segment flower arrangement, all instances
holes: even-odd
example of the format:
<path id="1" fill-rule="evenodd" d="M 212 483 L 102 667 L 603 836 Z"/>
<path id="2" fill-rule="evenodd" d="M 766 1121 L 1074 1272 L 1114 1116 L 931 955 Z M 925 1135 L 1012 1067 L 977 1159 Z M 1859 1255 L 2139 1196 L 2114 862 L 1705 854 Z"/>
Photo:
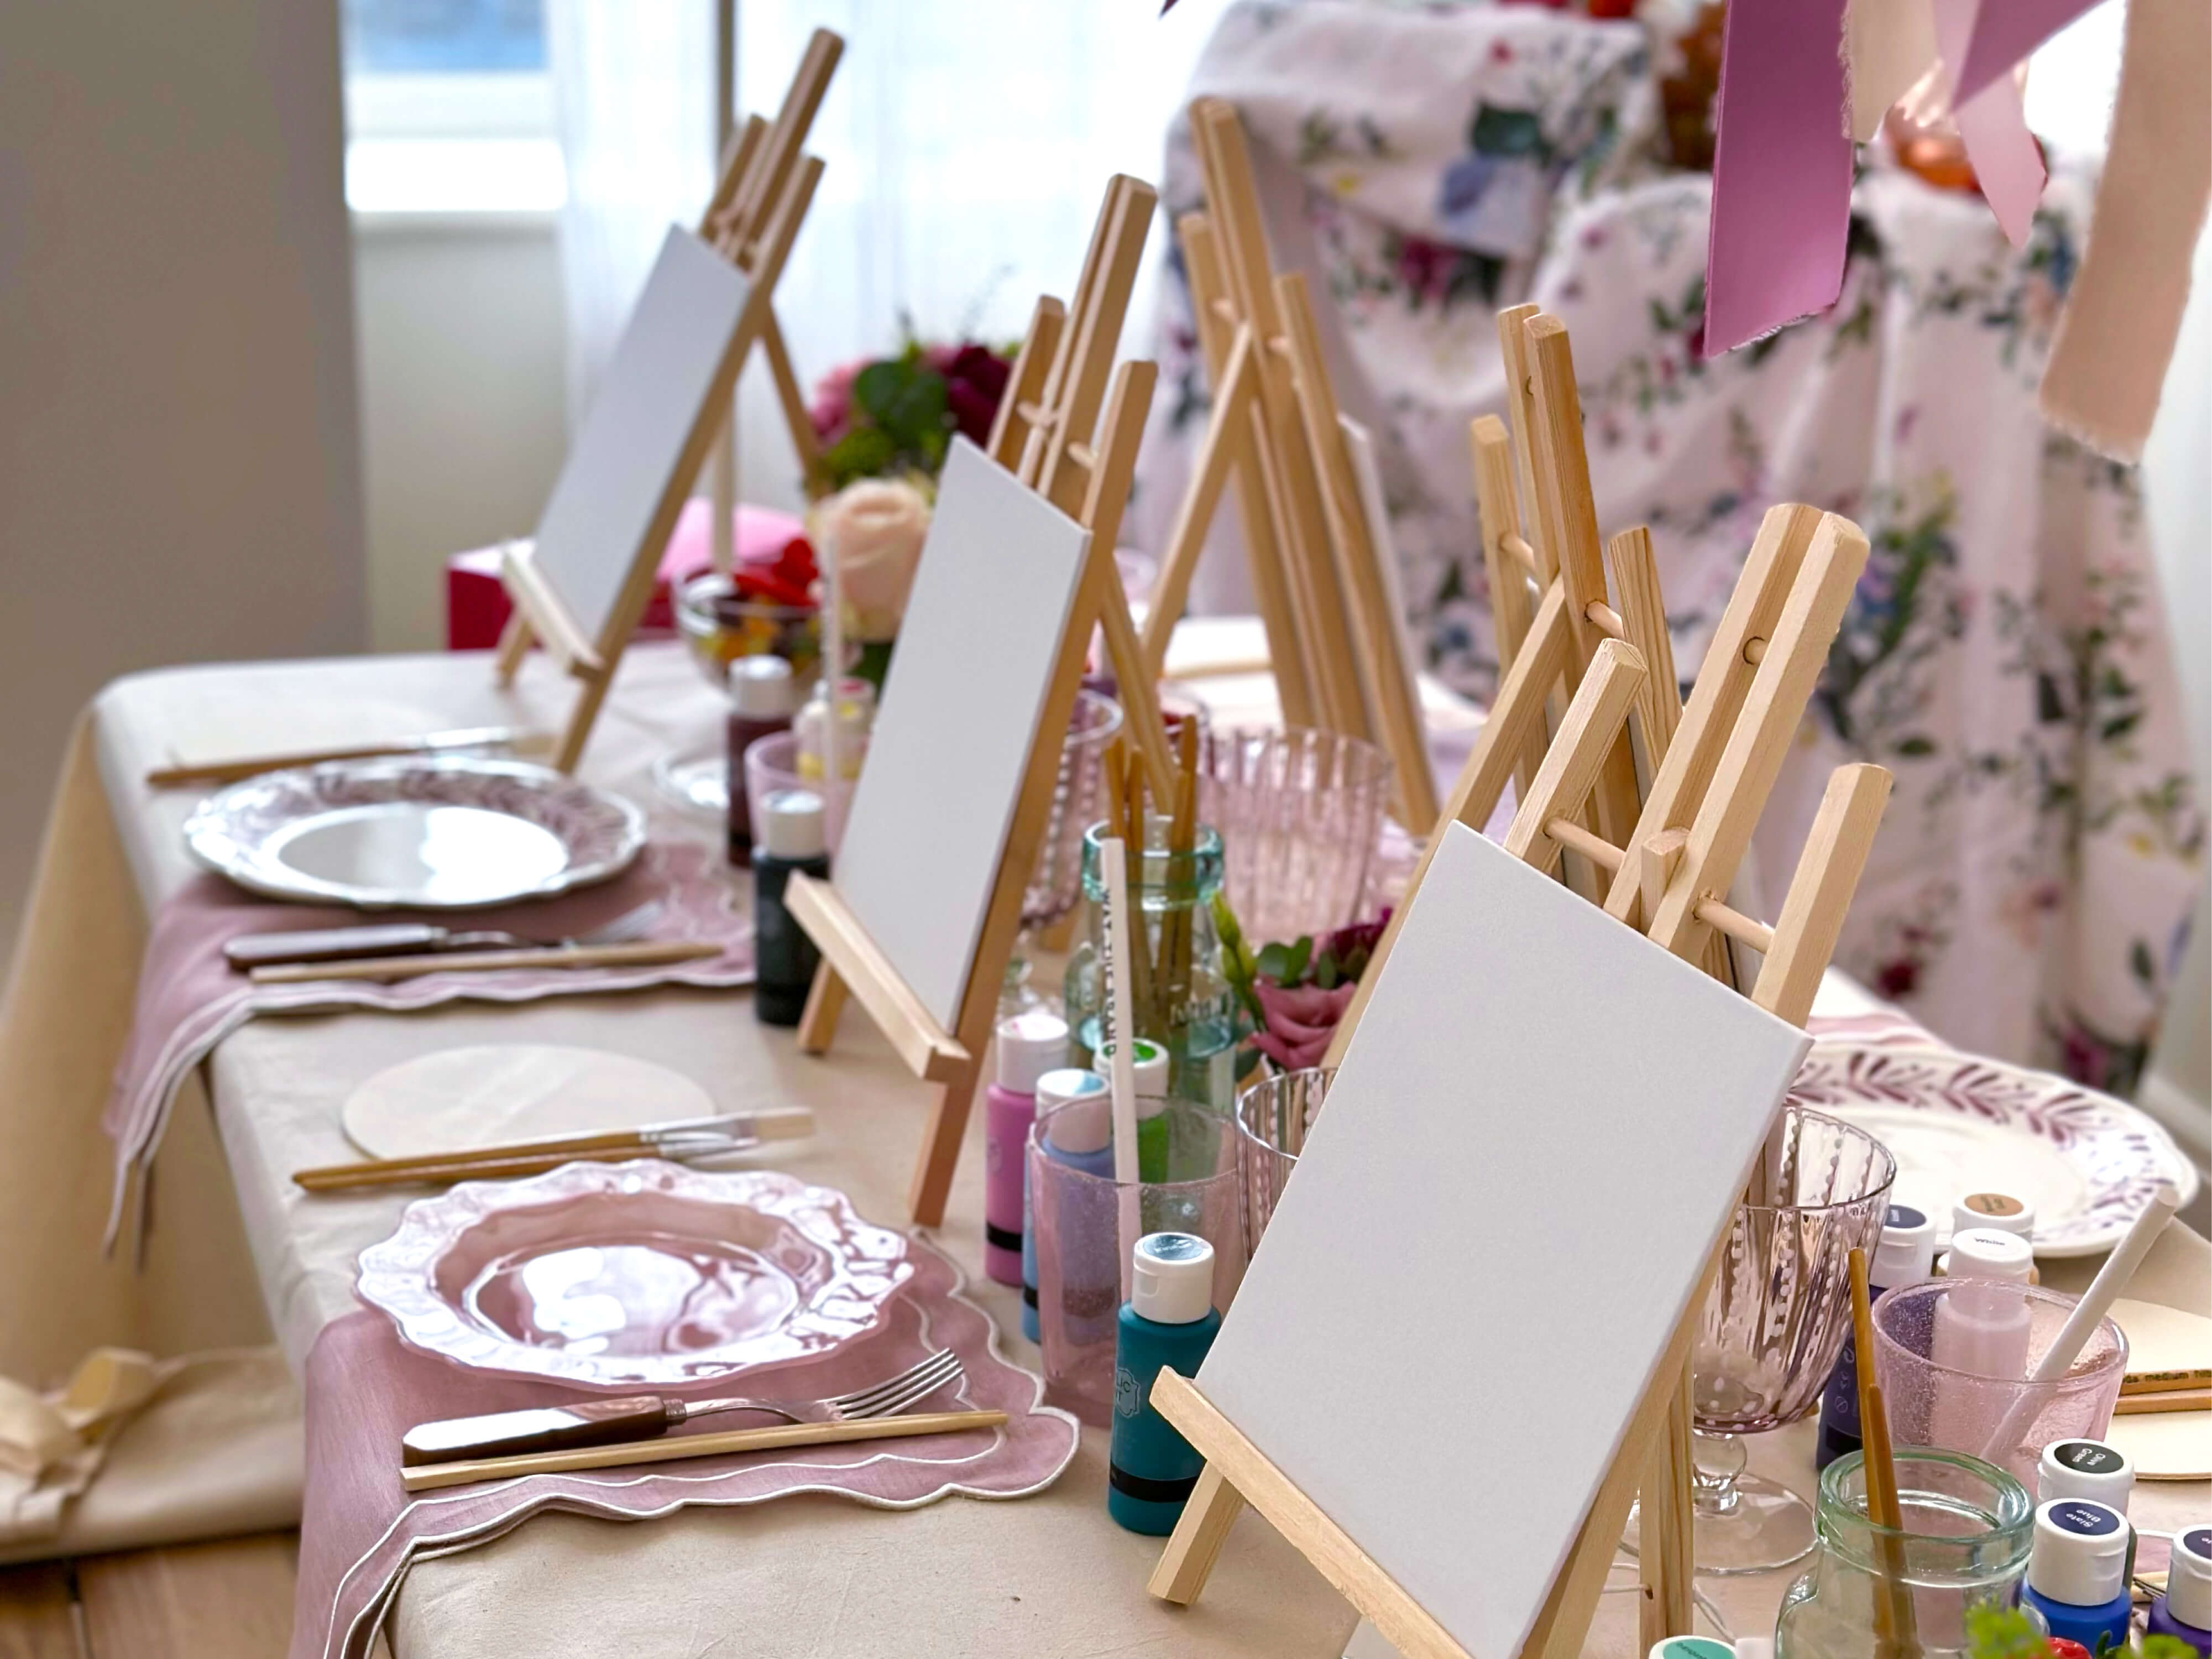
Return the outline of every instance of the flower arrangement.
<path id="1" fill-rule="evenodd" d="M 1012 359 L 981 342 L 927 345 L 911 338 L 893 357 L 857 361 L 834 370 L 817 383 L 810 416 L 822 449 L 811 483 L 820 494 L 842 490 L 856 481 L 917 473 L 933 480 L 941 468 L 955 431 L 980 444 L 986 441 L 1012 373 Z"/>
<path id="2" fill-rule="evenodd" d="M 1221 946 L 1224 971 L 1252 1024 L 1247 1073 L 1262 1056 L 1286 1072 L 1319 1066 L 1389 919 L 1387 909 L 1374 920 L 1336 929 L 1317 944 L 1310 936 L 1252 948 L 1226 901 L 1217 893 L 1212 902 Z"/>
<path id="3" fill-rule="evenodd" d="M 836 571 L 842 634 L 858 647 L 857 673 L 880 684 L 908 599 L 934 503 L 934 483 L 956 433 L 985 442 L 1012 374 L 1011 360 L 976 341 L 927 346 L 910 337 L 895 356 L 853 362 L 831 372 L 817 385 L 810 416 L 821 447 L 810 483 L 823 495 L 809 516 L 809 533 L 816 546 L 828 549 Z"/>

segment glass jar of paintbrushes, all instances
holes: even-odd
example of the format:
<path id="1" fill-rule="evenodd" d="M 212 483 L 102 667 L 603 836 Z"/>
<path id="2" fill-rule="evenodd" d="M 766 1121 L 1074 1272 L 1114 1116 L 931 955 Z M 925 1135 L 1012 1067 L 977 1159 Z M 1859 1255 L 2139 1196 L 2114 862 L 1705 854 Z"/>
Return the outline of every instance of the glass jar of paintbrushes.
<path id="1" fill-rule="evenodd" d="M 1784 1595 L 1775 1633 L 1777 1659 L 1884 1659 L 1914 1650 L 1932 1659 L 1967 1652 L 1977 1610 L 2009 1607 L 2027 1565 L 2035 1508 L 2024 1486 L 2005 1471 L 1971 1455 L 1918 1447 L 1898 1447 L 1892 1457 L 1900 1526 L 1885 1527 L 1870 1517 L 1863 1452 L 1848 1454 L 1829 1465 L 1821 1480 L 1817 1506 L 1818 1548 L 1809 1565 Z"/>
<path id="2" fill-rule="evenodd" d="M 1126 763 L 1118 746 L 1107 753 L 1107 817 L 1083 838 L 1081 878 L 1091 918 L 1089 932 L 1069 957 L 1063 981 L 1073 1064 L 1089 1066 L 1099 1042 L 1106 991 L 1106 883 L 1100 844 L 1109 836 L 1122 839 L 1128 902 L 1131 1011 L 1135 1034 L 1165 1048 L 1170 1060 L 1167 1096 L 1203 1104 L 1227 1116 L 1233 1109 L 1235 1050 L 1240 1034 L 1235 992 L 1223 971 L 1212 902 L 1224 883 L 1223 850 L 1217 833 L 1195 819 L 1194 744 L 1187 743 L 1170 811 L 1147 810 L 1139 768 Z"/>

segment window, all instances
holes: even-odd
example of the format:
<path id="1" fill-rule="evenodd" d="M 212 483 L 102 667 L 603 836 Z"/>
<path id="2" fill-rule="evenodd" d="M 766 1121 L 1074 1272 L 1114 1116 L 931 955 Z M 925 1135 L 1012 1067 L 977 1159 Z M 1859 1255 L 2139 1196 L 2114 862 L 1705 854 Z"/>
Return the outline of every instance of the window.
<path id="1" fill-rule="evenodd" d="M 349 206 L 357 213 L 544 213 L 557 209 L 565 198 L 566 184 L 547 67 L 544 0 L 341 0 L 348 133 L 346 187 Z"/>

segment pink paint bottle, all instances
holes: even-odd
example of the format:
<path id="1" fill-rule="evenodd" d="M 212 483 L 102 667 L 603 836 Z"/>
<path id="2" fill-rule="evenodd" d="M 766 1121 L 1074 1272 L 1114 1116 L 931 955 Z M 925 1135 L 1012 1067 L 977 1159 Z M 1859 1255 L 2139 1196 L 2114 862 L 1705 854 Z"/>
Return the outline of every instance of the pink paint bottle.
<path id="1" fill-rule="evenodd" d="M 1058 1014 L 1037 1006 L 1004 1019 L 996 1027 L 995 1082 L 986 1091 L 986 1273 L 994 1281 L 1014 1287 L 1022 1285 L 1024 1152 L 1036 1111 L 1036 1090 L 1041 1077 L 1067 1064 L 1068 1026 Z"/>

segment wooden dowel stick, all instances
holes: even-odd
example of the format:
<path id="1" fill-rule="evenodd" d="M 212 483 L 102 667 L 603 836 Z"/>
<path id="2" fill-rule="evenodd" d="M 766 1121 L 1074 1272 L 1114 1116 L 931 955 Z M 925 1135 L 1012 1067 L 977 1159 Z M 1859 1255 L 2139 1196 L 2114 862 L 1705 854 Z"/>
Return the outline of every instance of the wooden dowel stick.
<path id="1" fill-rule="evenodd" d="M 526 1475 L 553 1474 L 753 1451 L 994 1429 L 1008 1421 L 1007 1413 L 994 1410 L 915 1414 L 826 1424 L 801 1424 L 691 1435 L 676 1435 L 641 1442 L 404 1468 L 401 1474 L 402 1486 L 408 1493 Z"/>

